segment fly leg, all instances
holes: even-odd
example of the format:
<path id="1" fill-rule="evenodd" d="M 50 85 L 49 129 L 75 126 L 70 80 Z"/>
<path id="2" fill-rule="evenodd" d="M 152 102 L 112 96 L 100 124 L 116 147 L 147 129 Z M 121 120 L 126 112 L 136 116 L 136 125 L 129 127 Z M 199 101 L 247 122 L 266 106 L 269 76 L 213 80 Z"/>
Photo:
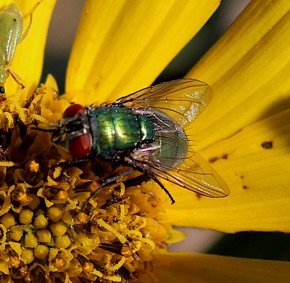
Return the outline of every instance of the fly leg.
<path id="1" fill-rule="evenodd" d="M 128 170 L 116 175 L 114 175 L 110 177 L 106 178 L 102 180 L 99 186 L 91 195 L 86 201 L 84 205 L 85 208 L 87 204 L 88 204 L 89 200 L 93 198 L 105 187 L 111 184 L 113 184 L 117 182 L 117 180 L 125 176 L 129 175 L 134 172 L 135 172 L 135 169 L 131 168 L 133 169 Z"/>
<path id="2" fill-rule="evenodd" d="M 129 179 L 124 182 L 125 186 L 125 187 L 129 187 L 139 185 L 144 182 L 146 182 L 152 179 L 152 180 L 156 182 L 162 190 L 166 193 L 169 198 L 172 204 L 176 203 L 174 199 L 170 193 L 161 182 L 157 179 L 155 175 L 141 169 L 133 166 L 133 168 L 129 170 L 122 172 L 122 173 L 111 176 L 102 180 L 101 181 L 99 186 L 90 196 L 86 201 L 83 206 L 86 207 L 89 201 L 93 198 L 105 187 L 111 184 L 112 184 L 116 183 L 118 179 L 122 177 L 127 176 L 136 171 L 138 171 L 142 173 L 142 175 Z"/>
<path id="3" fill-rule="evenodd" d="M 144 172 L 140 170 L 136 169 L 137 170 L 143 172 L 143 174 L 134 178 L 124 181 L 125 187 L 129 187 L 139 185 L 150 180 L 152 180 L 157 183 L 162 190 L 166 193 L 169 198 L 171 202 L 171 204 L 174 204 L 176 202 L 170 193 L 160 181 L 153 175 L 147 172 Z"/>
<path id="4" fill-rule="evenodd" d="M 156 176 L 149 174 L 149 175 L 153 181 L 155 181 L 159 186 L 167 195 L 171 201 L 171 204 L 174 204 L 175 202 L 175 200 L 174 199 L 170 193 L 165 187 L 156 177 Z"/>
<path id="5" fill-rule="evenodd" d="M 171 204 L 174 204 L 175 202 L 174 198 L 172 196 L 168 190 L 165 187 L 157 178 L 154 174 L 147 171 L 148 170 L 143 169 L 135 164 L 133 159 L 127 157 L 124 161 L 135 169 L 135 170 L 140 172 L 143 173 L 145 180 L 143 181 L 148 181 L 151 179 L 156 182 L 159 186 L 167 195 L 171 201 Z"/>
<path id="6" fill-rule="evenodd" d="M 151 180 L 153 178 L 147 174 L 144 173 L 140 175 L 132 178 L 125 181 L 124 180 L 124 184 L 126 188 L 129 187 L 141 185 L 143 182 L 147 182 Z"/>

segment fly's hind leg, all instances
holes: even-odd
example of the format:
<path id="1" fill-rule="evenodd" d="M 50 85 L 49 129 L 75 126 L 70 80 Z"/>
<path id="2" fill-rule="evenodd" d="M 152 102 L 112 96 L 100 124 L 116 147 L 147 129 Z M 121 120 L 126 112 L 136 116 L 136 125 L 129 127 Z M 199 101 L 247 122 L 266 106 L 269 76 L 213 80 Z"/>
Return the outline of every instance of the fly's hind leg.
<path id="1" fill-rule="evenodd" d="M 175 201 L 174 199 L 170 193 L 162 183 L 157 179 L 155 175 L 151 174 L 148 173 L 148 178 L 149 178 L 156 182 L 159 186 L 166 194 L 169 198 L 171 202 L 172 205 L 173 203 L 174 205 Z"/>
<path id="2" fill-rule="evenodd" d="M 170 193 L 160 181 L 153 175 L 147 172 L 143 172 L 143 174 L 131 179 L 124 181 L 125 187 L 128 187 L 140 185 L 144 182 L 149 182 L 147 181 L 152 180 L 157 183 L 162 190 L 166 193 L 169 198 L 171 202 L 171 204 L 174 204 L 176 202 Z"/>
<path id="3" fill-rule="evenodd" d="M 176 203 L 174 199 L 170 193 L 161 182 L 157 179 L 155 175 L 151 174 L 146 171 L 142 171 L 138 168 L 133 168 L 133 169 L 122 172 L 121 174 L 115 175 L 111 177 L 105 178 L 101 183 L 97 190 L 92 194 L 86 202 L 85 206 L 86 205 L 90 199 L 94 197 L 106 186 L 116 183 L 119 178 L 129 175 L 134 172 L 137 171 L 141 172 L 142 174 L 133 178 L 124 181 L 124 184 L 126 188 L 134 186 L 140 185 L 144 182 L 149 182 L 147 181 L 152 180 L 158 184 L 160 188 L 164 191 L 169 198 L 172 204 Z"/>
<path id="4" fill-rule="evenodd" d="M 129 187 L 141 185 L 142 183 L 150 181 L 152 178 L 152 177 L 145 173 L 142 174 L 132 178 L 125 181 L 124 180 L 124 184 L 126 188 Z"/>

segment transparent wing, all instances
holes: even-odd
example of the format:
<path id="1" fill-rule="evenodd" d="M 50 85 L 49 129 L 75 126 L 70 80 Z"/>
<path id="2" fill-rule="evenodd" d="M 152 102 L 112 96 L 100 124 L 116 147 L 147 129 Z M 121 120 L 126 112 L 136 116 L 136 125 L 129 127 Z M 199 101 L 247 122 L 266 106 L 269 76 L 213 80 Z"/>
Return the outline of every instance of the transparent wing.
<path id="1" fill-rule="evenodd" d="M 181 163 L 174 167 L 165 165 L 165 164 L 170 164 L 170 160 L 172 157 L 168 156 L 168 162 L 164 162 L 164 158 L 162 163 L 156 158 L 154 150 L 147 149 L 147 161 L 143 157 L 139 160 L 133 160 L 142 168 L 158 177 L 162 178 L 184 188 L 204 196 L 215 198 L 224 197 L 229 194 L 229 189 L 227 185 L 224 181 L 209 164 L 209 163 L 198 154 L 191 149 L 189 154 L 186 158 L 182 158 L 178 161 L 174 157 L 174 162 L 180 162 Z"/>
<path id="2" fill-rule="evenodd" d="M 207 105 L 211 97 L 211 91 L 209 86 L 203 82 L 189 78 L 187 79 L 183 79 L 175 80 L 149 87 L 128 95 L 119 99 L 113 103 L 136 109 L 142 109 L 150 111 L 151 109 L 155 109 L 164 112 L 174 120 L 182 127 L 194 120 L 203 110 Z"/>

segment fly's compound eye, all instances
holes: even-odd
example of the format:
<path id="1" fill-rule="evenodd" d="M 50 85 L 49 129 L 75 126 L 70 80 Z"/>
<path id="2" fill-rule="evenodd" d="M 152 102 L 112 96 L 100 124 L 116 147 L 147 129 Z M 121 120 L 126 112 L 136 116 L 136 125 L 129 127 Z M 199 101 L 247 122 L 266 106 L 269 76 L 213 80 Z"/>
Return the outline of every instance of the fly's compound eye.
<path id="1" fill-rule="evenodd" d="M 65 111 L 63 115 L 63 118 L 67 118 L 72 117 L 79 114 L 83 114 L 85 111 L 85 107 L 81 106 L 83 105 L 77 104 L 73 104 L 69 106 Z"/>
<path id="2" fill-rule="evenodd" d="M 69 151 L 72 156 L 73 157 L 78 159 L 85 158 L 87 157 L 90 152 L 91 148 L 91 138 L 89 134 L 83 134 L 72 138 L 69 142 Z"/>
<path id="3" fill-rule="evenodd" d="M 89 154 L 91 149 L 92 143 L 91 135 L 89 134 L 87 129 L 89 128 L 88 122 L 85 113 L 86 110 L 85 107 L 79 104 L 72 104 L 64 111 L 63 118 L 63 126 L 65 129 L 65 131 L 68 135 L 68 149 L 73 158 L 81 159 L 82 158 L 86 158 Z"/>

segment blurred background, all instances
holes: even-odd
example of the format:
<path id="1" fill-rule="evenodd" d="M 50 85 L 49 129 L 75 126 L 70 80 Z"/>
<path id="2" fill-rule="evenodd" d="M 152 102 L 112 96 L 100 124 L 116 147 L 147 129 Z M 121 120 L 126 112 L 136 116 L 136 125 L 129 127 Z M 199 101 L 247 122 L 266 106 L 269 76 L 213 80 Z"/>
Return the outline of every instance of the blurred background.
<path id="1" fill-rule="evenodd" d="M 203 252 L 241 257 L 283 260 L 290 260 L 290 236 L 282 233 L 274 233 L 246 232 L 229 235 L 214 231 L 202 230 L 190 228 L 177 228 L 187 234 L 187 238 L 182 242 L 175 244 L 170 247 L 170 251 Z M 56 5 L 49 31 L 45 57 L 43 76 L 41 82 L 44 82 L 47 74 L 51 73 L 56 79 L 59 84 L 60 93 L 63 92 L 64 81 L 67 64 L 70 52 L 74 39 L 85 0 L 59 0 Z M 251 0 L 223 0 L 219 8 L 198 34 L 188 44 L 168 66 L 161 75 L 157 78 L 156 82 L 161 82 L 183 77 L 211 46 L 216 42 Z"/>

